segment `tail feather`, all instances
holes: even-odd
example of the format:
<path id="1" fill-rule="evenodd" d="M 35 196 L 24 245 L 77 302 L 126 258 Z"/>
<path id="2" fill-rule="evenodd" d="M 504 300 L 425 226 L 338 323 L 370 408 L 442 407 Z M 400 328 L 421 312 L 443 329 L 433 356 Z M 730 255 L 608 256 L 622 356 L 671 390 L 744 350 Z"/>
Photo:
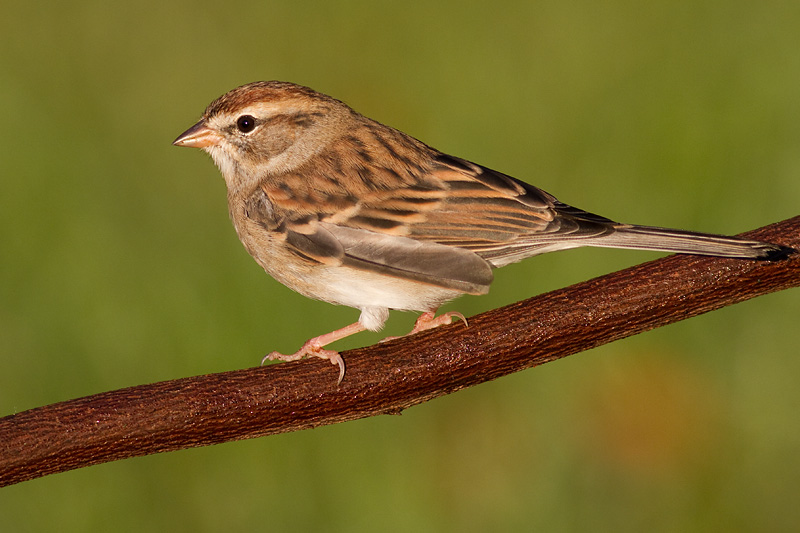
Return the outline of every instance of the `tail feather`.
<path id="1" fill-rule="evenodd" d="M 645 226 L 627 225 L 617 225 L 616 231 L 585 243 L 586 245 L 598 247 L 623 248 L 726 257 L 771 260 L 782 259 L 797 251 L 792 248 L 758 241 L 687 231 Z"/>

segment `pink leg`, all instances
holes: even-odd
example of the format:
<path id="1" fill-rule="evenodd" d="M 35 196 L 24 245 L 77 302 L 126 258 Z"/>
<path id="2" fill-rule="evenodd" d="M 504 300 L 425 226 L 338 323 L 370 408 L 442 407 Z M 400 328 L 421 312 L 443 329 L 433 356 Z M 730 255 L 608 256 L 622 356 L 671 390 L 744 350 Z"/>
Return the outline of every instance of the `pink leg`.
<path id="1" fill-rule="evenodd" d="M 417 320 L 412 330 L 409 334 L 413 334 L 443 325 L 447 325 L 452 323 L 454 317 L 463 321 L 466 326 L 468 326 L 467 320 L 464 315 L 458 312 L 447 312 L 435 318 L 435 311 L 429 311 L 422 314 Z"/>
<path id="2" fill-rule="evenodd" d="M 285 355 L 277 352 L 273 352 L 265 356 L 262 360 L 262 366 L 268 360 L 295 361 L 307 356 L 313 356 L 328 360 L 333 364 L 338 365 L 340 370 L 338 383 L 341 383 L 345 373 L 345 365 L 341 356 L 338 352 L 331 350 L 325 350 L 323 347 L 331 343 L 357 333 L 365 330 L 364 326 L 357 322 L 338 330 L 310 339 L 296 352 L 290 355 Z"/>
<path id="3" fill-rule="evenodd" d="M 412 330 L 404 336 L 410 335 L 444 325 L 447 325 L 452 323 L 454 317 L 461 320 L 468 326 L 467 320 L 464 315 L 458 312 L 448 312 L 436 317 L 434 311 L 425 312 L 418 317 Z M 383 342 L 396 339 L 401 337 L 388 337 L 381 340 Z"/>

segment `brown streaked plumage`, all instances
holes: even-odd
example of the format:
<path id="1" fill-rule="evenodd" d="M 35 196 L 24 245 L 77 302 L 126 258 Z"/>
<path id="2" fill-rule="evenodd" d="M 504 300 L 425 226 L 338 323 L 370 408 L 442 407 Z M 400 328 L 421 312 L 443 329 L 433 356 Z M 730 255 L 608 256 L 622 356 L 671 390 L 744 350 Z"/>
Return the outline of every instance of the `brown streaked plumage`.
<path id="1" fill-rule="evenodd" d="M 269 354 L 265 359 L 295 360 L 312 354 L 339 365 L 341 382 L 345 365 L 338 353 L 323 347 L 357 331 L 381 329 L 391 309 L 423 311 L 411 333 L 451 322 L 459 313 L 433 314 L 440 305 L 462 294 L 486 294 L 493 279 L 492 269 L 542 253 L 583 246 L 629 248 L 753 259 L 779 259 L 794 250 L 767 243 L 677 230 L 621 224 L 562 203 L 548 193 L 509 176 L 441 152 L 401 132 L 363 116 L 336 99 L 290 82 L 255 82 L 232 90 L 210 104 L 199 122 L 178 137 L 173 144 L 202 148 L 212 156 L 227 183 L 229 212 L 238 235 L 248 252 L 277 280 L 305 296 L 362 310 L 358 323 L 307 341 L 295 355 Z"/>

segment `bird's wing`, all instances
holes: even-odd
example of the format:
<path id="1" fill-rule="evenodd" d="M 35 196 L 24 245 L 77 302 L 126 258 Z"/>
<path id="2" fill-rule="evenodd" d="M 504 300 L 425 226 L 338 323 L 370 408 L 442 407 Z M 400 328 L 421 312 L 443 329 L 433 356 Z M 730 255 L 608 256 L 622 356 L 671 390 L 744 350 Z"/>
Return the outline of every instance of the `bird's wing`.
<path id="1" fill-rule="evenodd" d="M 248 200 L 247 215 L 276 238 L 283 239 L 291 251 L 310 262 L 335 266 L 345 266 L 415 281 L 471 294 L 486 294 L 493 277 L 491 265 L 484 259 L 470 251 L 430 241 L 424 241 L 405 236 L 406 230 L 402 229 L 408 222 L 396 224 L 397 210 L 388 208 L 380 218 L 373 218 L 368 211 L 361 213 L 359 202 L 355 200 L 348 201 L 341 197 L 334 202 L 325 201 L 316 205 L 338 205 L 328 213 L 312 208 L 310 204 L 298 205 L 293 198 L 279 194 L 267 187 L 260 189 Z M 399 206 L 404 200 L 398 199 L 394 205 Z"/>
<path id="2" fill-rule="evenodd" d="M 415 142 L 388 128 L 378 133 L 392 138 L 378 138 L 379 142 L 364 143 L 353 137 L 314 158 L 314 168 L 304 168 L 264 182 L 259 190 L 262 215 L 280 219 L 269 224 L 271 230 L 282 233 L 292 249 L 312 261 L 341 264 L 472 293 L 485 293 L 492 279 L 491 266 L 502 266 L 542 251 L 571 247 L 562 243 L 567 239 L 587 239 L 611 231 L 611 221 L 564 205 L 546 192 L 498 172 L 439 152 L 418 143 L 405 152 L 403 142 Z M 425 157 L 415 157 L 421 150 Z"/>

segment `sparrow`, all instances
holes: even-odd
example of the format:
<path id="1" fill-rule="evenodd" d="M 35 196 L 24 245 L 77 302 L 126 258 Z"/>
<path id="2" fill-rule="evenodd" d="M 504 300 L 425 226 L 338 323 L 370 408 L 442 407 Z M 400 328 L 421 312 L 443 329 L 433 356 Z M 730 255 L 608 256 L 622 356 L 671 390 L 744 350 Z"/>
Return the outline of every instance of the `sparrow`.
<path id="1" fill-rule="evenodd" d="M 361 310 L 358 322 L 311 339 L 294 354 L 269 353 L 264 359 L 290 361 L 313 355 L 339 366 L 339 383 L 345 375 L 345 364 L 339 353 L 324 346 L 365 329 L 377 331 L 385 324 L 390 309 L 422 312 L 410 334 L 451 323 L 456 318 L 466 321 L 459 312 L 434 314 L 441 305 L 463 294 L 486 294 L 493 279 L 493 270 L 535 255 L 584 246 L 635 249 L 750 259 L 780 260 L 794 250 L 774 244 L 695 232 L 619 223 L 563 203 L 545 191 L 500 172 L 442 152 L 406 134 L 359 114 L 341 101 L 303 86 L 281 81 L 263 81 L 240 86 L 211 102 L 198 122 L 177 137 L 173 145 L 200 148 L 209 153 L 225 180 L 230 218 L 243 245 L 261 267 L 275 279 L 304 296 Z"/>

